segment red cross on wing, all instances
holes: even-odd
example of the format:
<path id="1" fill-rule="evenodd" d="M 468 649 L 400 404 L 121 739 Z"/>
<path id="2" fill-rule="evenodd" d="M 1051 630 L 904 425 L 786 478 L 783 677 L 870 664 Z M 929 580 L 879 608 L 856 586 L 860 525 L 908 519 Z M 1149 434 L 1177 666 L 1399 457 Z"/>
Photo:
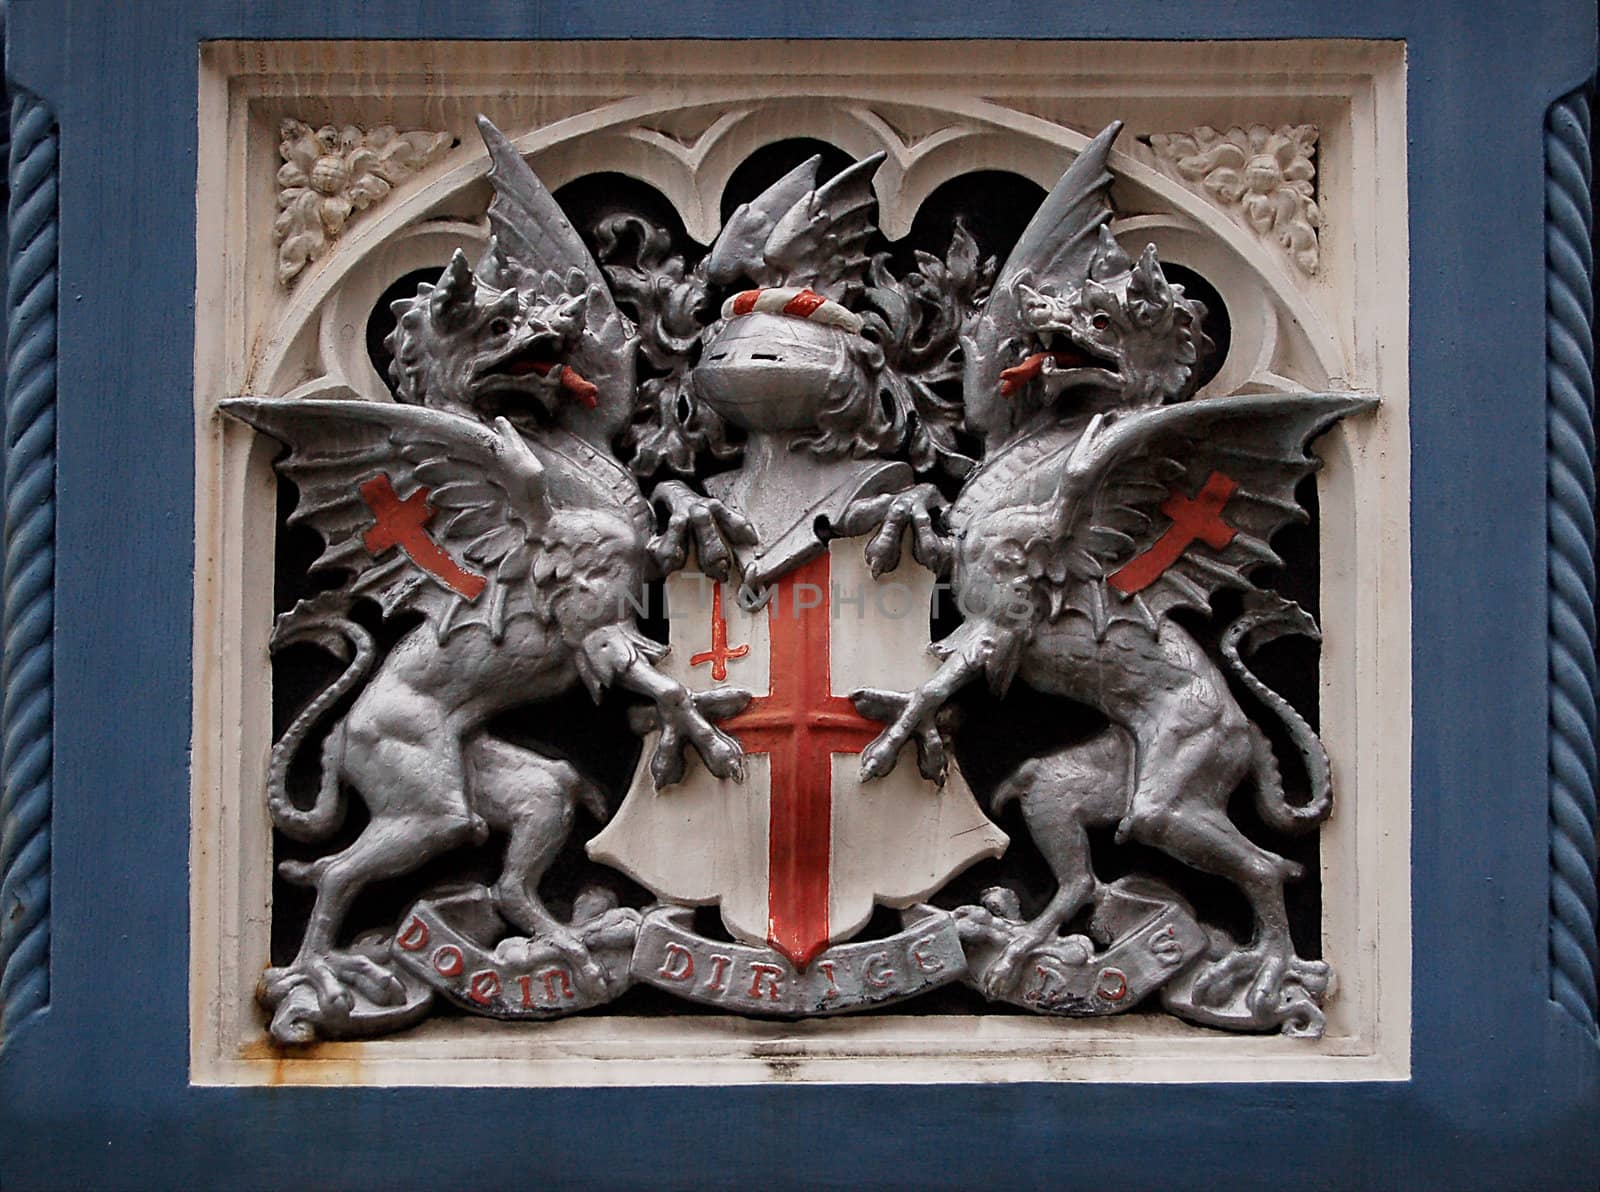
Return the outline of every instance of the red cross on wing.
<path id="1" fill-rule="evenodd" d="M 530 571 L 539 532 L 549 514 L 547 461 L 504 419 L 494 427 L 458 415 L 417 406 L 364 401 L 239 398 L 221 403 L 224 411 L 289 446 L 280 470 L 300 491 L 291 522 L 309 524 L 326 547 L 311 570 L 344 572 L 347 595 L 375 599 L 386 616 L 403 607 L 423 612 L 447 635 L 468 624 L 484 623 L 497 641 L 512 618 L 538 612 Z"/>
<path id="2" fill-rule="evenodd" d="M 431 537 L 426 528 L 437 512 L 428 502 L 429 490 L 421 486 L 408 498 L 400 500 L 387 473 L 382 473 L 358 485 L 358 490 L 373 516 L 373 524 L 361 538 L 366 549 L 375 559 L 392 549 L 402 550 L 419 568 L 470 601 L 479 597 L 486 583 L 484 576 L 464 569 Z"/>
<path id="3" fill-rule="evenodd" d="M 1310 441 L 1342 417 L 1371 407 L 1372 399 L 1360 395 L 1292 393 L 1200 399 L 1094 419 L 1076 443 L 1039 463 L 1058 475 L 1041 524 L 1048 528 L 1024 543 L 1030 575 L 1046 584 L 1053 617 L 1072 607 L 1091 617 L 1099 634 L 1112 619 L 1137 619 L 1154 628 L 1159 617 L 1179 606 L 1209 611 L 1212 595 L 1221 588 L 1250 589 L 1253 569 L 1282 562 L 1271 547 L 1272 537 L 1287 523 L 1307 517 L 1294 492 L 1298 482 L 1321 466 L 1308 449 Z"/>

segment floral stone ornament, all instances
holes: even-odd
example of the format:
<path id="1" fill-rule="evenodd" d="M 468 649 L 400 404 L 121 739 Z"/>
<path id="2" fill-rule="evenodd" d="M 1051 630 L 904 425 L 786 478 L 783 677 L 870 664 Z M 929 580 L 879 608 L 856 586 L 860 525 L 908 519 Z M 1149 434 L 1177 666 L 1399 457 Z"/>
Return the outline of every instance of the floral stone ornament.
<path id="1" fill-rule="evenodd" d="M 387 124 L 366 131 L 354 125 L 313 127 L 295 119 L 285 119 L 281 126 L 280 153 L 284 163 L 277 173 L 280 212 L 273 228 L 278 250 L 278 279 L 287 286 L 341 234 L 351 215 L 384 198 L 397 183 L 427 166 L 449 149 L 453 140 L 449 133 L 418 130 L 401 133 Z"/>
<path id="2" fill-rule="evenodd" d="M 1318 266 L 1321 215 L 1316 203 L 1314 154 L 1318 131 L 1314 125 L 1284 125 L 1275 130 L 1259 123 L 1245 128 L 1234 126 L 1222 133 L 1207 125 L 1188 132 L 1152 134 L 1148 140 L 1161 164 L 1185 180 L 1199 185 L 1223 206 L 1238 207 L 1249 224 L 1262 236 L 1275 236 L 1305 274 L 1314 274 Z"/>

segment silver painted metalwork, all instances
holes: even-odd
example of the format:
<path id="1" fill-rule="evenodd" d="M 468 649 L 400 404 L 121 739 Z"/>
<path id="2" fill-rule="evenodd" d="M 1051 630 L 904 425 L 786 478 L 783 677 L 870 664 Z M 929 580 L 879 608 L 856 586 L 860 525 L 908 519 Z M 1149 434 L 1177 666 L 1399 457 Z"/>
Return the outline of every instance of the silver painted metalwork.
<path id="1" fill-rule="evenodd" d="M 963 976 L 968 968 L 955 919 L 947 912 L 921 905 L 903 912 L 904 928 L 890 936 L 832 946 L 801 968 L 772 948 L 710 939 L 693 931 L 687 908 L 660 907 L 646 915 L 632 962 L 633 976 L 688 1000 L 746 1014 L 785 1017 L 811 1017 L 848 1013 L 911 999 Z"/>
<path id="2" fill-rule="evenodd" d="M 871 253 L 874 156 L 819 183 L 819 159 L 807 161 L 734 213 L 705 257 L 692 266 L 638 216 L 615 216 L 596 227 L 599 262 L 506 139 L 480 119 L 492 162 L 491 245 L 475 267 L 458 252 L 436 284 L 395 305 L 395 403 L 239 398 L 222 408 L 290 447 L 278 469 L 300 490 L 295 513 L 324 539 L 315 567 L 345 578 L 279 618 L 272 647 L 311 641 L 346 667 L 292 722 L 274 749 L 267 797 L 276 828 L 291 840 L 329 840 L 354 789 L 371 820 L 343 851 L 279 869 L 317 894 L 297 957 L 265 975 L 260 992 L 280 1043 L 399 1029 L 439 999 L 493 1017 L 541 1019 L 602 1005 L 637 981 L 737 1013 L 801 1016 L 869 1009 L 960 979 L 989 999 L 1063 1017 L 1117 1013 L 1154 997 L 1172 1014 L 1215 1027 L 1319 1035 L 1332 972 L 1295 952 L 1282 888 L 1300 868 L 1248 839 L 1228 815 L 1230 796 L 1249 781 L 1261 821 L 1278 834 L 1314 831 L 1333 807 L 1329 762 L 1311 725 L 1243 662 L 1261 641 L 1318 631 L 1309 614 L 1251 580 L 1283 525 L 1304 517 L 1294 487 L 1318 466 L 1308 442 L 1375 399 L 1354 393 L 1192 397 L 1209 344 L 1204 306 L 1167 278 L 1152 247 L 1132 259 L 1109 233 L 1112 125 L 1081 153 L 998 268 L 958 223 L 948 254 L 899 277 Z M 811 867 L 823 900 L 798 935 L 715 939 L 696 933 L 687 895 L 639 909 L 591 887 L 563 922 L 543 904 L 539 883 L 583 810 L 605 823 L 606 795 L 569 762 L 500 740 L 486 727 L 492 715 L 582 686 L 595 696 L 616 685 L 645 698 L 632 722 L 655 745 L 628 799 L 651 799 L 649 816 L 677 816 L 671 784 L 746 780 L 740 717 L 752 698 L 725 662 L 746 657 L 714 605 L 709 660 L 724 686 L 693 692 L 658 666 L 667 648 L 641 634 L 632 615 L 644 583 L 690 565 L 732 585 L 748 614 L 800 568 L 861 549 L 874 580 L 899 568 L 907 539 L 916 565 L 950 580 L 963 618 L 912 691 L 862 687 L 847 701 L 829 693 L 827 621 L 792 633 L 765 704 L 778 707 L 778 673 L 815 644 L 821 689 L 782 713 L 807 731 L 861 733 L 860 779 L 832 796 L 865 799 L 913 751 L 928 800 L 967 798 L 941 789 L 962 731 L 946 705 L 980 676 L 1002 698 L 1015 680 L 1102 712 L 1107 728 L 1027 757 L 991 794 L 994 814 L 1014 801 L 1057 886 L 1043 912 L 1026 919 L 1017 890 L 997 885 L 968 907 L 922 905 L 958 868 L 1006 847 L 998 828 L 963 853 L 930 844 L 926 886 L 911 858 L 900 931 L 878 939 L 826 923 L 834 848 L 881 862 L 891 851 L 821 831 L 809 852 L 715 859 L 736 881 L 777 882 L 767 866 Z M 346 911 L 361 888 L 493 834 L 507 841 L 496 882 L 423 891 L 390 934 L 339 944 Z M 1087 833 L 1100 827 L 1237 885 L 1253 909 L 1253 937 L 1240 943 L 1151 877 L 1096 878 Z M 1288 801 L 1271 739 L 1242 709 L 1231 683 L 1275 716 L 1310 780 L 1308 801 Z M 354 613 L 361 599 L 424 618 L 384 653 Z M 1209 615 L 1218 590 L 1236 590 L 1239 609 L 1209 648 L 1171 616 L 1182 608 Z M 289 767 L 318 740 L 323 777 L 309 808 L 290 795 Z M 983 447 L 978 462 L 961 452 L 963 426 Z"/>

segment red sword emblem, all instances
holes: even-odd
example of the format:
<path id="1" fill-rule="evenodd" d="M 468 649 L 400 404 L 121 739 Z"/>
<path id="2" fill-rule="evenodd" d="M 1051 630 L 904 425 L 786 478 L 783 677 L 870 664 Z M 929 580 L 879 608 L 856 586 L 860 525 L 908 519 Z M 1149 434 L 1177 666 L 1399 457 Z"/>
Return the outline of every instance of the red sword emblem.
<path id="1" fill-rule="evenodd" d="M 692 667 L 710 662 L 712 678 L 719 682 L 727 678 L 727 661 L 747 656 L 750 648 L 748 644 L 729 648 L 727 636 L 727 624 L 724 616 L 721 583 L 716 583 L 713 588 L 711 632 L 711 650 L 692 655 L 689 661 Z"/>
<path id="2" fill-rule="evenodd" d="M 768 607 L 770 650 L 770 689 L 721 726 L 736 736 L 747 753 L 769 755 L 771 780 L 768 860 L 769 944 L 802 969 L 828 945 L 829 930 L 832 755 L 859 753 L 883 728 L 859 714 L 849 699 L 832 694 L 830 668 L 830 608 L 826 598 L 814 605 L 801 605 L 801 590 L 829 593 L 830 567 L 827 553 L 783 576 Z"/>
<path id="3" fill-rule="evenodd" d="M 487 583 L 484 576 L 464 570 L 427 533 L 423 527 L 435 516 L 435 510 L 427 504 L 428 488 L 420 487 L 404 501 L 399 499 L 387 474 L 380 474 L 360 484 L 358 491 L 374 517 L 374 523 L 365 533 L 362 544 L 375 558 L 398 546 L 417 567 L 469 600 L 475 600 Z"/>

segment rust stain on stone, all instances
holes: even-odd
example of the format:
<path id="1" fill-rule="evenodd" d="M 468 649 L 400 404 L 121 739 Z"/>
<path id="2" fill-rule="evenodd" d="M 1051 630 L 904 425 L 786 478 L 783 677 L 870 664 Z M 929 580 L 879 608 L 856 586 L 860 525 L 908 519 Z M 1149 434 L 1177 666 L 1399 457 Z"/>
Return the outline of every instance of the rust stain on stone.
<path id="1" fill-rule="evenodd" d="M 364 1084 L 363 1065 L 365 1044 L 357 1042 L 315 1042 L 310 1044 L 289 1046 L 277 1044 L 267 1037 L 242 1044 L 239 1052 L 240 1058 L 248 1061 L 269 1063 L 270 1071 L 265 1083 L 270 1087 L 338 1085 Z"/>

